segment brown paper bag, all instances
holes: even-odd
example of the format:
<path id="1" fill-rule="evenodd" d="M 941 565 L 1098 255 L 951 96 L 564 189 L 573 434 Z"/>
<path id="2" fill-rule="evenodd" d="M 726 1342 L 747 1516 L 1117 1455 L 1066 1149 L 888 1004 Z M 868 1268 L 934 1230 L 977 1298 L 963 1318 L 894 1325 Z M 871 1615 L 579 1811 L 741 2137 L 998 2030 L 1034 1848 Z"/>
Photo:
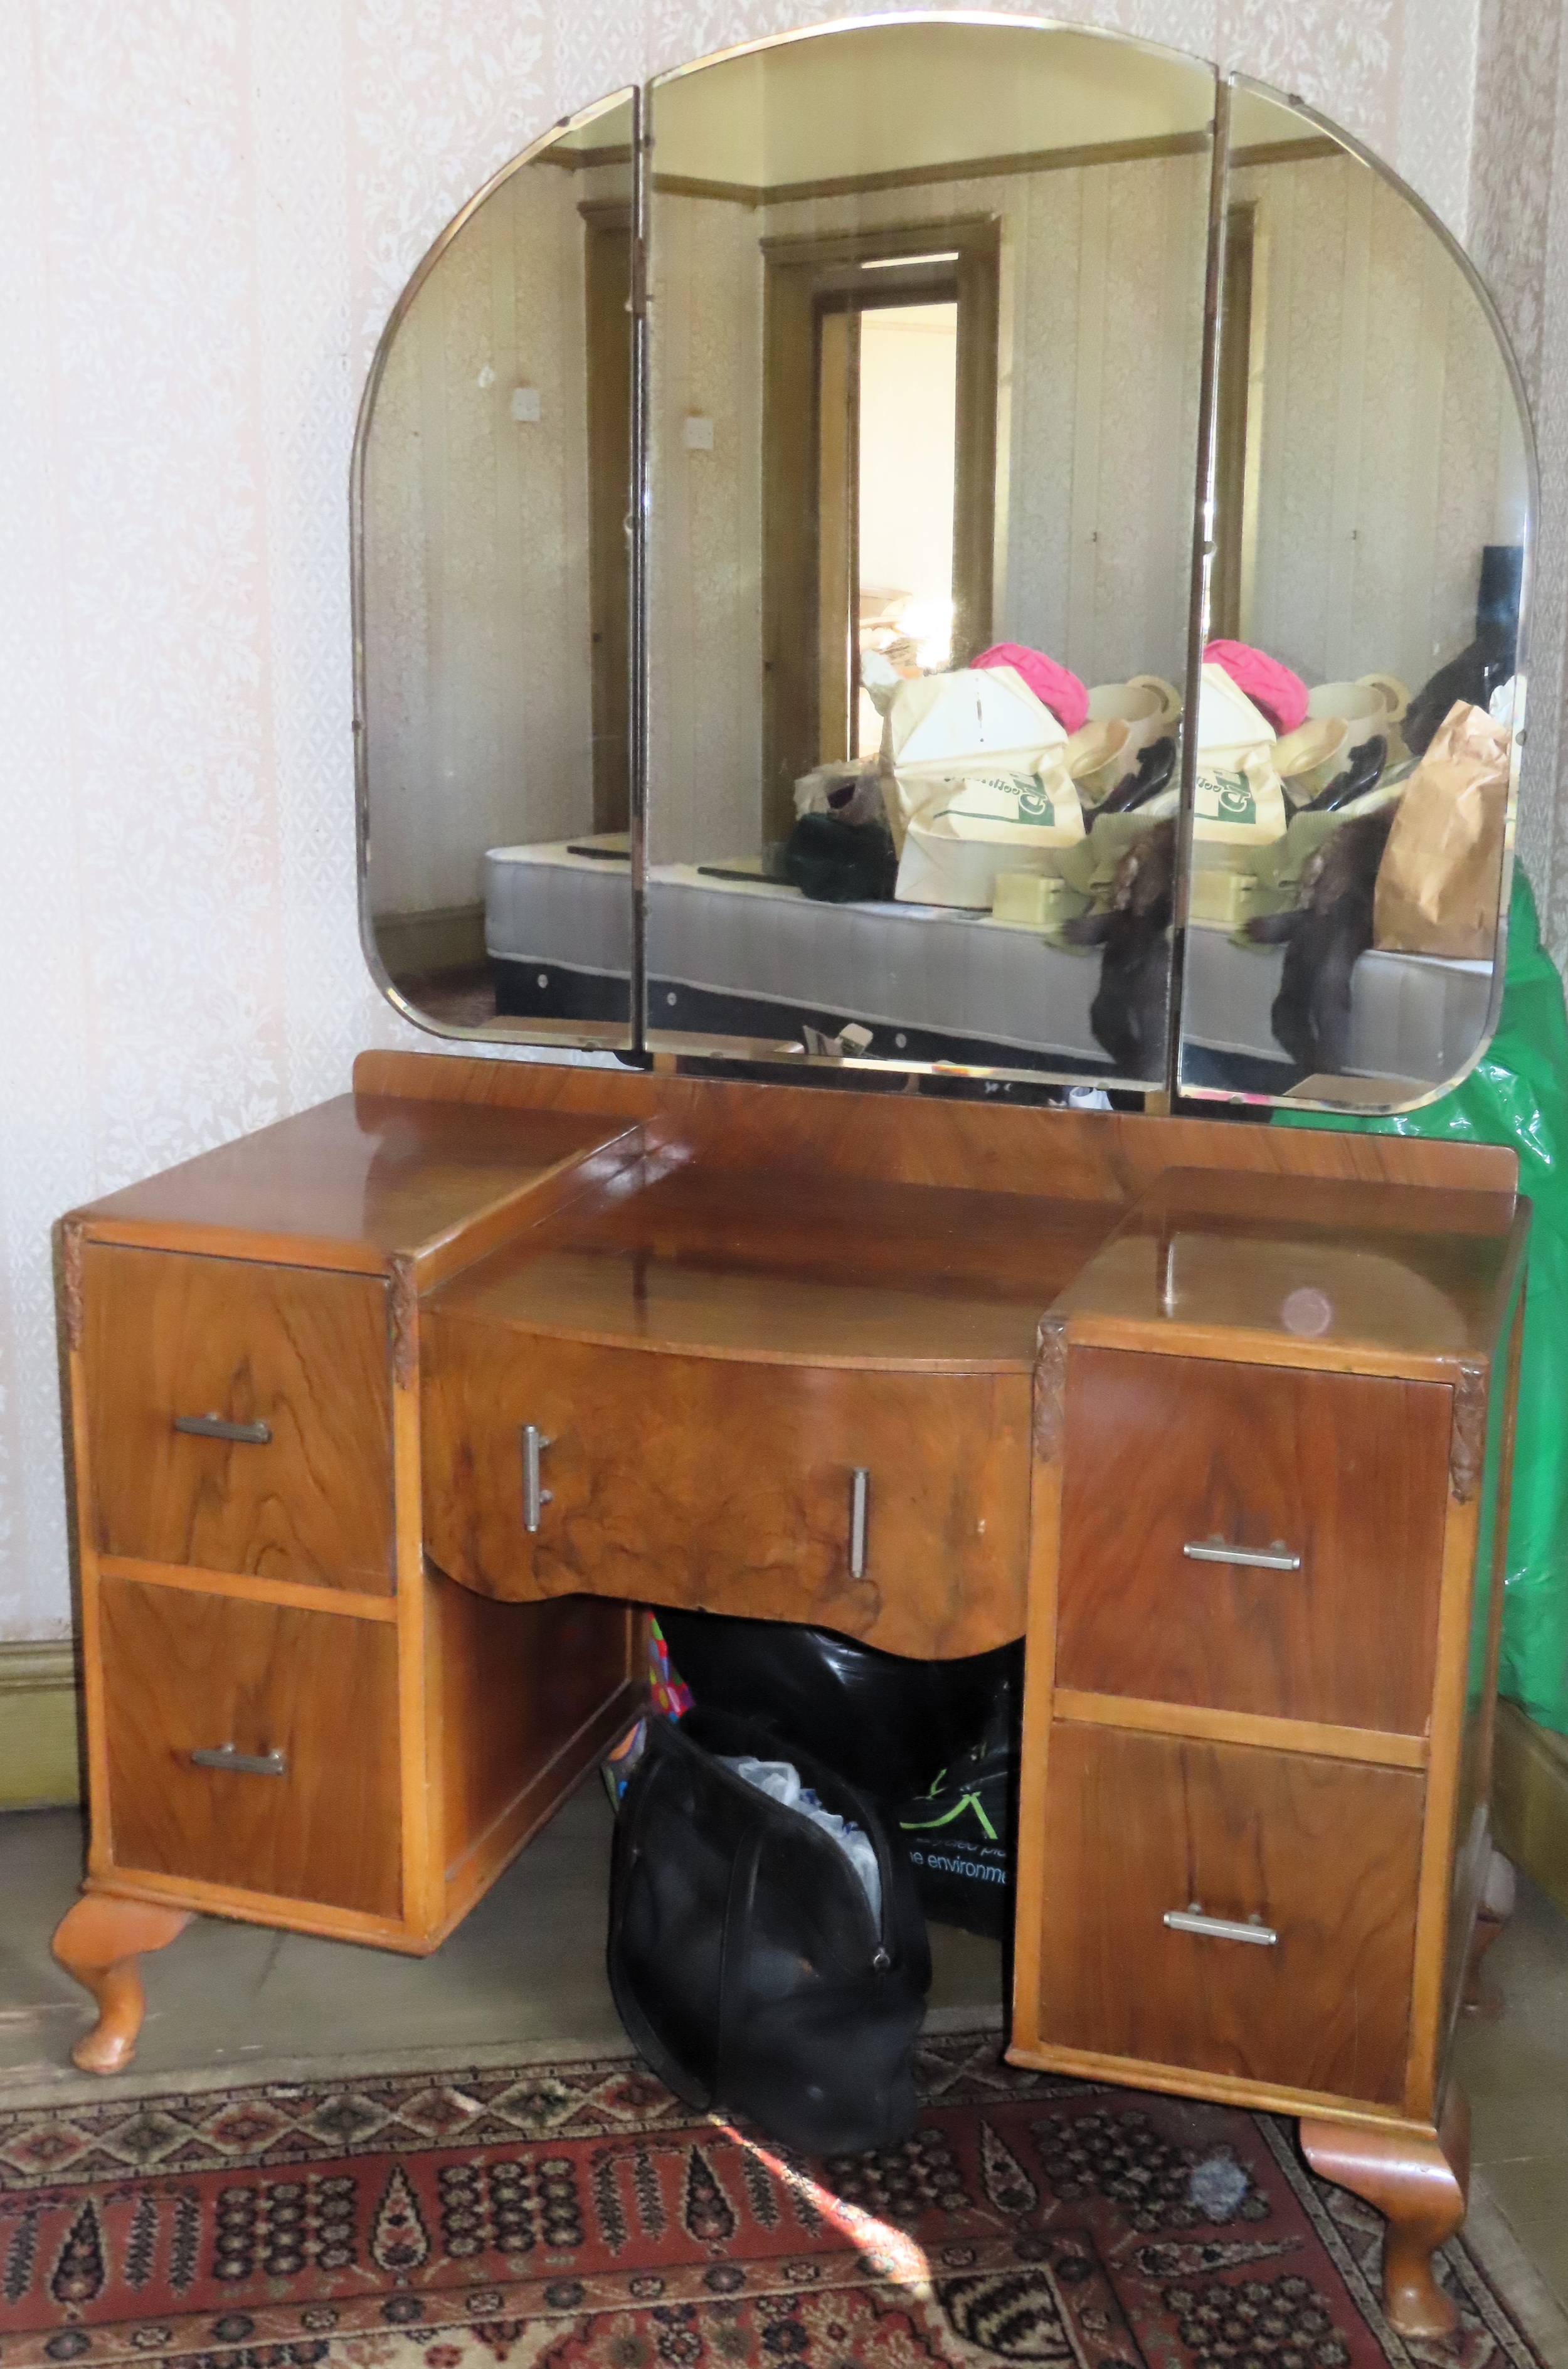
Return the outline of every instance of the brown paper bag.
<path id="1" fill-rule="evenodd" d="M 1379 949 L 1470 959 L 1490 959 L 1494 954 L 1509 781 L 1510 732 L 1478 707 L 1460 702 L 1451 708 L 1402 794 L 1378 876 L 1375 893 L 1374 944 Z"/>

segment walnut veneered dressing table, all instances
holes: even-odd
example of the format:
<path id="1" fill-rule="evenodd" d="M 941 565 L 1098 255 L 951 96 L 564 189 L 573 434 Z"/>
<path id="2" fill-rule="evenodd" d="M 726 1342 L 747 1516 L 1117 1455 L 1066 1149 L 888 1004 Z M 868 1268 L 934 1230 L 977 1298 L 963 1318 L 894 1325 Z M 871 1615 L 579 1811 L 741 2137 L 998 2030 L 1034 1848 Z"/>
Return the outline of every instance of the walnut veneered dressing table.
<path id="1" fill-rule="evenodd" d="M 354 1093 L 76 1214 L 65 1230 L 93 1815 L 88 1885 L 56 1944 L 103 2010 L 77 2061 L 108 2071 L 130 2062 L 142 2007 L 135 1961 L 203 1910 L 418 1951 L 431 1949 L 636 1712 L 641 1603 L 819 1621 L 899 1652 L 944 1656 L 1028 1635 L 1013 2054 L 1016 2060 L 1297 2112 L 1312 2160 L 1391 2214 L 1391 2305 L 1405 2327 L 1441 2319 L 1426 2257 L 1462 2214 L 1462 2113 L 1445 2070 L 1482 1871 L 1498 1589 L 1481 1537 L 1488 1425 L 1501 1493 L 1526 1217 L 1506 1150 L 427 1057 L 363 1055 Z"/>
<path id="2" fill-rule="evenodd" d="M 1128 1114 L 1142 1097 L 1403 1111 L 1464 1073 L 1497 1022 L 1504 932 L 1481 957 L 1335 943 L 1310 992 L 1242 924 L 1292 897 L 1287 788 L 1316 833 L 1400 792 L 1431 668 L 1457 665 L 1509 743 L 1495 911 L 1507 913 L 1534 470 L 1519 377 L 1483 289 L 1442 228 L 1355 143 L 1295 101 L 1170 50 L 1042 22 L 927 16 L 789 34 L 612 95 L 508 164 L 441 235 L 395 307 L 365 388 L 352 474 L 361 929 L 380 983 L 420 1024 L 530 1059 L 362 1055 L 353 1093 L 74 1214 L 64 1231 L 92 1812 L 88 1883 L 56 1946 L 101 2004 L 78 2063 L 126 2065 L 143 2011 L 135 1962 L 201 1910 L 429 1951 L 638 1711 L 647 1603 L 816 1622 L 901 1654 L 952 1657 L 1027 1635 L 1012 2054 L 1018 2061 L 1295 2112 L 1312 2161 L 1390 2214 L 1389 2310 L 1407 2331 L 1448 2324 L 1428 2257 L 1463 2212 L 1463 2111 L 1447 2068 L 1486 1860 L 1492 1704 L 1526 1218 L 1506 1150 Z M 1291 740 L 1203 661 L 1210 633 L 1287 658 L 1310 721 Z M 1004 642 L 1025 658 L 993 733 L 998 678 L 926 685 Z M 949 719 L 934 755 L 902 731 L 923 701 Z"/>

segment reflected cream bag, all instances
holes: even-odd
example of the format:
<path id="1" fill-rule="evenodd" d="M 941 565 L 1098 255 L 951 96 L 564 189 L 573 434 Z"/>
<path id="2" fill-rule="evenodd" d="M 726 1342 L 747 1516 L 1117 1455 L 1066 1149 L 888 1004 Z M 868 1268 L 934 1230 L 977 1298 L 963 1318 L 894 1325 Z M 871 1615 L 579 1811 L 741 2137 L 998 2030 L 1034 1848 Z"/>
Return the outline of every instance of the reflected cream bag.
<path id="1" fill-rule="evenodd" d="M 1064 762 L 1067 738 L 1059 723 L 1013 667 L 1000 666 L 926 677 L 900 685 L 887 715 L 893 780 L 888 813 L 900 859 L 895 895 L 898 900 L 988 910 L 993 903 L 996 874 L 1048 874 L 1054 871 L 1054 852 L 1083 838 L 1082 811 Z"/>
<path id="2" fill-rule="evenodd" d="M 1262 847 L 1282 838 L 1287 827 L 1285 795 L 1274 758 L 1275 734 L 1268 721 L 1219 665 L 1208 661 L 1202 668 L 1198 716 L 1194 821 L 1195 865 L 1204 865 L 1206 849 Z"/>
<path id="3" fill-rule="evenodd" d="M 1478 707 L 1460 702 L 1451 708 L 1403 791 L 1377 878 L 1374 914 L 1374 944 L 1377 949 L 1484 961 L 1494 956 L 1510 772 L 1510 731 Z"/>

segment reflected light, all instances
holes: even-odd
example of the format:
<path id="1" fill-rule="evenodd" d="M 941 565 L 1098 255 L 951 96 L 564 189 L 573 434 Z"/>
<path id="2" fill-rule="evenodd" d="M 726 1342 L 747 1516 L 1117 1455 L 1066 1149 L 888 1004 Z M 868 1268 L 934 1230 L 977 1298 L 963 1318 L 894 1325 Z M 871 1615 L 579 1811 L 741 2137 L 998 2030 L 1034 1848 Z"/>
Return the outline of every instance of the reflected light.
<path id="1" fill-rule="evenodd" d="M 923 670 L 946 666 L 951 655 L 954 604 L 951 597 L 933 597 L 911 600 L 905 605 L 899 621 L 903 634 L 915 644 L 916 661 Z"/>
<path id="2" fill-rule="evenodd" d="M 959 250 L 944 250 L 933 252 L 863 260 L 858 267 L 864 271 L 907 269 L 913 266 L 952 262 L 959 259 Z"/>
<path id="3" fill-rule="evenodd" d="M 761 2165 L 779 2183 L 809 2205 L 821 2219 L 850 2240 L 877 2277 L 930 2298 L 933 2291 L 931 2268 L 925 2251 L 903 2230 L 853 2205 L 782 2157 L 715 2115 L 711 2118 L 739 2150 Z"/>

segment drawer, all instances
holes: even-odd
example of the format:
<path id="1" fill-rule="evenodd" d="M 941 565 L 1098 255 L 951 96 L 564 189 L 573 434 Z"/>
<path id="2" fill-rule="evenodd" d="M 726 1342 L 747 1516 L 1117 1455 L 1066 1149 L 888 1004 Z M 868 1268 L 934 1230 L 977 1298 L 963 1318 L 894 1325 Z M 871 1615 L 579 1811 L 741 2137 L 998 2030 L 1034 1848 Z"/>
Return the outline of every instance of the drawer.
<path id="1" fill-rule="evenodd" d="M 84 1350 L 96 1545 L 102 1554 L 383 1593 L 393 1586 L 391 1410 L 385 1285 L 373 1277 L 89 1243 L 84 1254 Z M 194 1436 L 175 1426 L 182 1419 L 212 1417 L 258 1433 L 250 1440 Z"/>
<path id="2" fill-rule="evenodd" d="M 927 1374 L 665 1354 L 536 1336 L 433 1312 L 421 1328 L 426 1548 L 441 1569 L 490 1595 L 526 1596 L 585 1591 L 756 1617 L 811 1619 L 893 1650 L 938 1656 L 973 1652 L 1023 1632 L 1028 1530 L 1029 1381 L 1025 1374 Z M 523 1425 L 543 1435 L 539 1527 L 525 1528 Z M 864 1572 L 852 1570 L 853 1468 L 866 1471 Z"/>
<path id="3" fill-rule="evenodd" d="M 393 1622 L 309 1611 L 108 1576 L 99 1584 L 110 1832 L 113 1865 L 395 1917 L 401 1913 L 401 1869 L 396 1631 Z M 224 1748 L 265 1763 L 277 1755 L 280 1773 L 201 1766 L 192 1755 Z"/>
<path id="4" fill-rule="evenodd" d="M 1402 2101 L 1425 1785 L 1415 1772 L 1059 1722 L 1051 1731 L 1047 1781 L 1040 2037 L 1047 2044 L 1391 2106 Z M 1273 1942 L 1244 1941 L 1167 1927 L 1165 1914 L 1194 1912 L 1273 1932 Z"/>
<path id="5" fill-rule="evenodd" d="M 1452 1395 L 1444 1386 L 1076 1347 L 1069 1356 L 1056 1684 L 1061 1688 L 1417 1735 L 1426 1731 L 1432 1692 Z M 1282 1546 L 1294 1569 L 1196 1559 L 1185 1550 L 1217 1543 L 1260 1554 Z"/>

